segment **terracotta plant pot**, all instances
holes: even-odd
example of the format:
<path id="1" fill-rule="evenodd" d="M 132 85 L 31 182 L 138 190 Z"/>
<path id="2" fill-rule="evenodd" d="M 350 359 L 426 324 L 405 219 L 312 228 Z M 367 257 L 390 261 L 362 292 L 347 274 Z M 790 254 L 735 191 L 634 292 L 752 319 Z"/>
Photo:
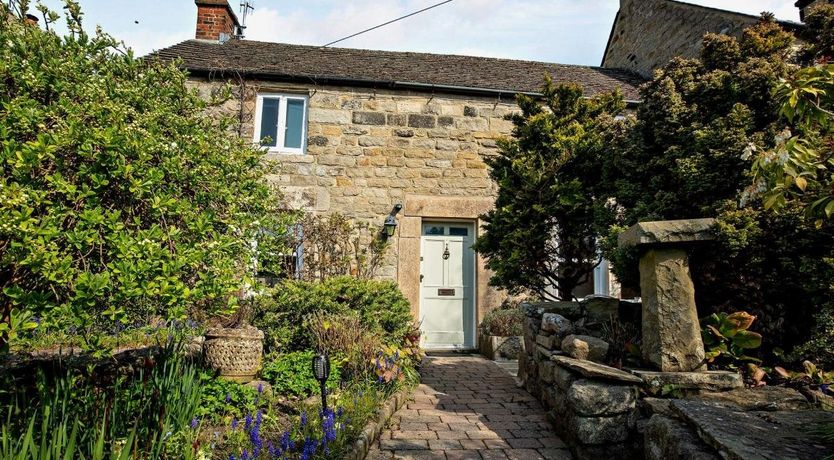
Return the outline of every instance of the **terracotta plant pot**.
<path id="1" fill-rule="evenodd" d="M 218 372 L 221 377 L 236 381 L 245 383 L 253 380 L 261 367 L 262 361 L 264 333 L 256 328 L 250 326 L 243 328 L 213 328 L 206 331 L 203 349 L 204 361 L 212 369 Z"/>

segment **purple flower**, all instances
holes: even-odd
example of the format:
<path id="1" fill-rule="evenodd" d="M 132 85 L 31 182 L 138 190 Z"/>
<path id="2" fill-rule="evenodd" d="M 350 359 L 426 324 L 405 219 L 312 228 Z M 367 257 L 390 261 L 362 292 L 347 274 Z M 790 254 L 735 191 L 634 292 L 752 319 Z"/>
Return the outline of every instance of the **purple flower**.
<path id="1" fill-rule="evenodd" d="M 304 444 L 301 454 L 299 458 L 301 460 L 308 460 L 314 456 L 317 450 L 318 446 L 318 441 L 313 438 L 307 438 Z"/>
<path id="2" fill-rule="evenodd" d="M 343 409 L 341 406 L 337 408 L 337 412 L 336 413 L 337 417 L 341 418 L 343 415 Z"/>
<path id="3" fill-rule="evenodd" d="M 241 456 L 240 460 L 249 460 L 249 455 L 247 450 L 244 450 L 241 455 Z"/>
<path id="4" fill-rule="evenodd" d="M 322 426 L 324 434 L 322 441 L 324 444 L 335 441 L 337 436 L 335 426 L 335 422 L 334 415 L 333 411 L 328 409 L 326 412 L 322 422 Z"/>
<path id="5" fill-rule="evenodd" d="M 257 389 L 257 390 L 259 394 L 263 394 L 264 388 L 262 383 L 259 383 Z"/>
<path id="6" fill-rule="evenodd" d="M 290 432 L 289 431 L 285 431 L 282 437 L 281 442 L 281 450 L 286 451 L 287 451 L 291 450 L 295 448 L 294 442 L 292 440 L 290 436 Z"/>
<path id="7" fill-rule="evenodd" d="M 233 418 L 231 422 L 231 428 L 233 431 L 237 428 L 238 424 L 238 420 L 235 418 Z"/>
<path id="8" fill-rule="evenodd" d="M 191 429 L 196 429 L 199 425 L 199 420 L 195 417 L 191 419 L 190 425 Z"/>
<path id="9" fill-rule="evenodd" d="M 307 417 L 307 413 L 305 410 L 301 415 L 300 424 L 302 428 L 306 427 L 308 421 Z"/>
<path id="10" fill-rule="evenodd" d="M 225 401 L 227 405 L 228 404 L 231 402 L 231 396 L 228 392 L 225 397 Z"/>

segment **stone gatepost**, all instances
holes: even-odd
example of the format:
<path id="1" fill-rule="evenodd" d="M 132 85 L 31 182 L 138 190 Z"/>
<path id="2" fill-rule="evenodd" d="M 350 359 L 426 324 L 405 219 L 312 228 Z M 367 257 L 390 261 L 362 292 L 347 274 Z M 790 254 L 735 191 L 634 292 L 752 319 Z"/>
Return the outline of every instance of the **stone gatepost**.
<path id="1" fill-rule="evenodd" d="M 714 218 L 670 221 L 648 222 L 636 224 L 620 235 L 618 243 L 622 247 L 636 247 L 643 250 L 640 261 L 640 285 L 643 304 L 642 311 L 642 357 L 663 372 L 688 372 L 702 370 L 705 356 L 686 249 L 694 243 L 713 240 Z"/>

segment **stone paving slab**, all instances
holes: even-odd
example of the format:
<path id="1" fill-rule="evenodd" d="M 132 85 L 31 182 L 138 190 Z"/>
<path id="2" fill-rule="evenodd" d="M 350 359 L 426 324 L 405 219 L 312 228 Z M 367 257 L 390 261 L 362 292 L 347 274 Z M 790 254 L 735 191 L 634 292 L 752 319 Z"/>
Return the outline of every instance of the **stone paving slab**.
<path id="1" fill-rule="evenodd" d="M 523 389 L 517 388 L 515 379 L 494 362 L 477 356 L 433 356 L 425 358 L 421 372 L 422 382 L 416 390 L 412 400 L 392 417 L 391 424 L 372 448 L 367 458 L 371 460 L 389 460 L 396 459 L 419 460 L 425 459 L 468 460 L 514 459 L 523 460 L 573 460 L 566 445 L 553 431 L 547 421 L 546 412 L 539 402 Z"/>

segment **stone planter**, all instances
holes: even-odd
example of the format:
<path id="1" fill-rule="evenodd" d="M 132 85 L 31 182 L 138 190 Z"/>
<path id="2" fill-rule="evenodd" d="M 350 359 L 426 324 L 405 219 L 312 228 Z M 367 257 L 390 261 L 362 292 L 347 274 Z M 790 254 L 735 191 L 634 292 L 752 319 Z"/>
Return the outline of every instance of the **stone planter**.
<path id="1" fill-rule="evenodd" d="M 491 360 L 501 357 L 514 360 L 518 359 L 523 349 L 523 336 L 494 336 L 482 334 L 480 338 L 480 351 L 482 355 Z"/>
<path id="2" fill-rule="evenodd" d="M 244 383 L 253 380 L 261 367 L 262 361 L 264 333 L 256 328 L 251 327 L 230 329 L 226 328 L 214 328 L 206 331 L 203 347 L 203 354 L 205 362 L 210 368 L 218 372 L 221 377 Z"/>

